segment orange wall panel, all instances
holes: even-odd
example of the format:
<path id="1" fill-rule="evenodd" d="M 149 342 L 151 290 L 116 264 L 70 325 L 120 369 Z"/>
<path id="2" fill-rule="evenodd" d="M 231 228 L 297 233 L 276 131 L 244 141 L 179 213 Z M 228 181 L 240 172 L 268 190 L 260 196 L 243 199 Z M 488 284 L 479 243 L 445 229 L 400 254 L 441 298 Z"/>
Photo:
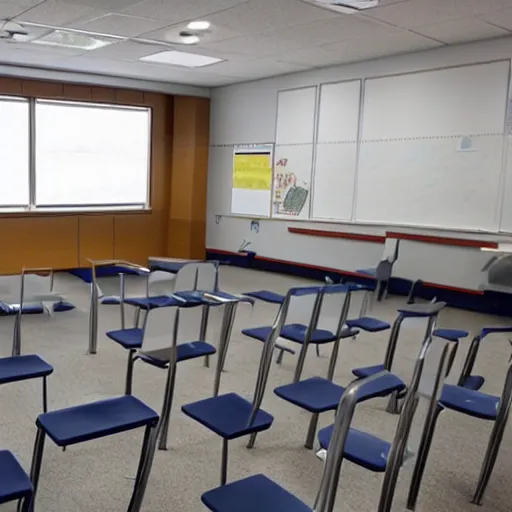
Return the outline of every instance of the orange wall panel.
<path id="1" fill-rule="evenodd" d="M 23 93 L 22 80 L 20 79 L 5 77 L 0 77 L 0 94 L 17 95 L 22 95 Z"/>
<path id="2" fill-rule="evenodd" d="M 144 105 L 144 93 L 141 91 L 137 91 L 125 89 L 116 89 L 116 102 L 121 104 L 132 105 Z"/>
<path id="3" fill-rule="evenodd" d="M 90 266 L 89 259 L 110 259 L 114 258 L 114 215 L 84 215 L 79 217 L 78 239 L 79 255 L 79 266 Z"/>
<path id="4" fill-rule="evenodd" d="M 73 84 L 64 84 L 63 89 L 63 94 L 66 99 L 70 99 L 84 101 L 92 101 L 92 94 L 91 87 Z"/>
<path id="5" fill-rule="evenodd" d="M 91 89 L 91 98 L 93 102 L 110 103 L 116 103 L 116 93 L 115 89 L 105 88 L 106 87 L 93 86 Z"/>
<path id="6" fill-rule="evenodd" d="M 63 84 L 52 82 L 41 81 L 23 80 L 23 96 L 50 99 L 62 99 L 64 96 L 64 88 Z"/>
<path id="7" fill-rule="evenodd" d="M 9 273 L 17 273 L 24 267 L 50 267 L 63 269 L 76 267 L 78 263 L 78 218 L 74 216 L 59 217 L 47 216 L 27 218 L 0 218 L 0 238 L 4 247 L 0 255 L 0 272 L 4 274 Z"/>

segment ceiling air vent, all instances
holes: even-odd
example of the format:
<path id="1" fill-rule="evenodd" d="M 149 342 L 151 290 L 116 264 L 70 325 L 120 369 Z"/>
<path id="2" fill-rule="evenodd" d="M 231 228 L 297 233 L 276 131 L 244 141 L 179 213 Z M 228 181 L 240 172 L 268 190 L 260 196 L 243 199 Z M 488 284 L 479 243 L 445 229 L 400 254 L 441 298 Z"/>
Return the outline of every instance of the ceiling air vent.
<path id="1" fill-rule="evenodd" d="M 360 11 L 378 6 L 381 0 L 303 0 L 306 2 L 312 4 L 341 13 L 350 14 Z"/>

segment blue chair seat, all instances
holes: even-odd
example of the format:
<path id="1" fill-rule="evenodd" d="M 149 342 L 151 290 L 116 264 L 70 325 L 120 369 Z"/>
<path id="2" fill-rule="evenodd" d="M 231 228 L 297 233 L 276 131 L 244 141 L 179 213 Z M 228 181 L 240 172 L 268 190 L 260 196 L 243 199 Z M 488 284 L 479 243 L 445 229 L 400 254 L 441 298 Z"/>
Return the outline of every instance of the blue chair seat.
<path id="1" fill-rule="evenodd" d="M 265 302 L 275 304 L 283 304 L 285 296 L 270 291 L 264 290 L 260 290 L 262 291 L 257 291 L 249 292 L 242 294 Z"/>
<path id="2" fill-rule="evenodd" d="M 201 499 L 205 506 L 214 512 L 312 512 L 312 509 L 286 490 L 260 473 L 243 480 L 237 481 L 207 492 L 202 495 Z"/>
<path id="3" fill-rule="evenodd" d="M 120 298 L 115 296 L 104 296 L 106 297 L 101 298 L 100 303 L 103 305 L 120 305 Z"/>
<path id="4" fill-rule="evenodd" d="M 458 341 L 461 339 L 465 338 L 469 335 L 468 331 L 455 329 L 446 329 L 438 329 L 434 330 L 433 335 L 450 341 Z"/>
<path id="5" fill-rule="evenodd" d="M 447 304 L 443 302 L 435 302 L 437 303 L 414 304 L 408 305 L 401 308 L 397 310 L 403 317 L 408 318 L 428 318 L 437 315 Z"/>
<path id="6" fill-rule="evenodd" d="M 126 349 L 134 349 L 141 348 L 144 334 L 142 329 L 138 328 L 130 328 L 128 329 L 123 329 L 112 331 L 106 333 L 107 337 L 111 339 L 122 346 Z"/>
<path id="7" fill-rule="evenodd" d="M 344 388 L 326 379 L 318 377 L 312 378 L 276 388 L 274 392 L 280 397 L 296 405 L 313 413 L 319 413 L 330 410 L 336 410 L 340 401 Z M 362 402 L 374 398 L 387 396 L 396 391 L 402 391 L 407 387 L 402 380 L 392 374 L 386 374 L 361 388 L 357 397 L 357 402 Z"/>
<path id="8" fill-rule="evenodd" d="M 352 370 L 353 375 L 360 379 L 365 378 L 380 372 L 384 370 L 385 369 L 383 364 L 380 364 L 380 365 L 358 368 Z"/>
<path id="9" fill-rule="evenodd" d="M 447 408 L 478 418 L 488 420 L 496 420 L 500 397 L 489 395 L 463 387 L 452 385 L 444 385 L 440 400 L 441 405 Z"/>
<path id="10" fill-rule="evenodd" d="M 177 346 L 177 362 L 180 362 L 206 356 L 215 354 L 216 348 L 208 343 L 200 341 L 194 341 L 196 342 L 183 343 Z M 160 368 L 164 369 L 168 368 L 170 352 L 170 348 L 165 348 L 157 350 L 139 353 L 137 357 L 147 363 Z"/>
<path id="11" fill-rule="evenodd" d="M 0 359 L 0 384 L 13 382 L 35 378 L 41 378 L 50 375 L 53 371 L 55 369 L 38 355 L 22 355 L 20 356 L 15 356 Z"/>
<path id="12" fill-rule="evenodd" d="M 22 309 L 22 314 L 42 314 L 45 310 L 41 303 L 35 303 L 33 304 L 25 304 Z M 11 304 L 3 302 L 0 302 L 0 312 L 5 315 L 16 315 L 19 311 L 19 304 Z"/>
<path id="13" fill-rule="evenodd" d="M 62 447 L 84 442 L 146 426 L 155 426 L 159 419 L 158 414 L 138 399 L 130 395 L 126 395 L 122 397 L 104 400 L 42 414 L 38 418 L 36 423 L 57 445 Z"/>
<path id="14" fill-rule="evenodd" d="M 386 470 L 387 460 L 391 447 L 390 443 L 370 434 L 354 429 L 350 428 L 346 439 L 343 456 L 348 460 L 373 472 L 383 472 Z M 328 448 L 334 427 L 332 425 L 321 430 L 318 435 L 320 446 L 324 449 Z"/>
<path id="15" fill-rule="evenodd" d="M 280 334 L 281 337 L 303 345 L 305 336 L 307 330 L 307 326 L 302 324 L 288 324 L 283 327 Z M 336 336 L 330 331 L 322 329 L 316 329 L 313 333 L 312 338 L 310 343 L 315 344 L 324 344 L 336 341 Z M 266 327 L 261 327 L 242 330 L 242 334 L 263 342 L 268 338 L 272 328 L 271 326 L 264 326 Z M 357 336 L 356 335 L 360 332 L 353 329 L 345 329 L 341 334 L 341 339 Z"/>
<path id="16" fill-rule="evenodd" d="M 154 309 L 162 307 L 176 307 L 180 305 L 180 301 L 168 296 L 162 295 L 163 296 L 143 297 L 133 297 L 125 299 L 126 304 L 146 310 Z"/>
<path id="17" fill-rule="evenodd" d="M 485 379 L 483 376 L 471 375 L 465 379 L 465 380 L 462 387 L 476 391 L 477 391 L 481 389 L 485 383 Z"/>
<path id="18" fill-rule="evenodd" d="M 18 500 L 31 495 L 33 491 L 32 485 L 29 477 L 25 472 L 14 455 L 10 451 L 4 450 L 0 450 L 0 504 Z"/>
<path id="19" fill-rule="evenodd" d="M 346 324 L 349 328 L 358 328 L 367 332 L 378 332 L 386 330 L 392 326 L 388 323 L 375 318 L 367 317 L 363 317 L 347 321 Z"/>
<path id="20" fill-rule="evenodd" d="M 259 432 L 269 429 L 273 422 L 273 417 L 266 412 L 260 409 L 251 425 L 248 425 L 252 409 L 252 403 L 234 393 L 232 393 L 210 398 L 182 406 L 182 410 L 185 414 L 194 419 L 223 438 L 229 440 L 244 436 L 252 433 Z"/>

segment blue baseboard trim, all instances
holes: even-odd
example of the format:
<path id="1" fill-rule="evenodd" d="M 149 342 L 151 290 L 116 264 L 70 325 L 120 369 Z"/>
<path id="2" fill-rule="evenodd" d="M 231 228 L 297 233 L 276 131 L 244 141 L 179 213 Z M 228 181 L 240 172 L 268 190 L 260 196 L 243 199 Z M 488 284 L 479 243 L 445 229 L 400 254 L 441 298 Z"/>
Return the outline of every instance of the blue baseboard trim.
<path id="1" fill-rule="evenodd" d="M 207 249 L 206 254 L 206 259 L 226 262 L 234 266 L 295 276 L 324 282 L 326 275 L 334 280 L 344 278 L 356 283 L 367 284 L 374 283 L 374 280 L 354 272 L 322 268 L 309 265 L 259 257 L 254 252 L 238 253 L 217 250 Z M 491 291 L 480 294 L 471 293 L 458 290 L 452 290 L 445 287 L 436 287 L 430 283 L 428 286 L 419 284 L 414 297 L 430 300 L 436 297 L 440 301 L 446 302 L 450 307 L 500 316 L 512 317 L 512 295 Z M 412 281 L 399 278 L 391 278 L 388 288 L 390 294 L 408 296 Z"/>

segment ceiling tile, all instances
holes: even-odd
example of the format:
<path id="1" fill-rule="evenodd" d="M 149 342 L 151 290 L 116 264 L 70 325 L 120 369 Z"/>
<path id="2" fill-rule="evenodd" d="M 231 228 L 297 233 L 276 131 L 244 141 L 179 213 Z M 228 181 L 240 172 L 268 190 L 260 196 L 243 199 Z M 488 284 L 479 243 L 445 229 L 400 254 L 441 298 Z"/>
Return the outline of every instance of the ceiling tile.
<path id="1" fill-rule="evenodd" d="M 179 32 L 186 29 L 187 23 L 182 23 L 173 25 L 161 29 L 141 34 L 141 37 L 154 40 L 168 42 L 174 42 L 179 40 Z M 237 37 L 241 36 L 242 33 L 223 26 L 212 26 L 210 30 L 201 36 L 201 43 L 206 43 L 215 42 Z"/>
<path id="2" fill-rule="evenodd" d="M 511 34 L 507 30 L 488 24 L 483 21 L 476 18 L 468 18 L 470 19 L 457 20 L 430 25 L 419 27 L 414 30 L 418 33 L 448 44 L 454 44 L 492 38 L 505 36 Z"/>
<path id="3" fill-rule="evenodd" d="M 107 14 L 97 18 L 87 21 L 75 23 L 68 27 L 71 28 L 105 34 L 124 36 L 130 37 L 139 35 L 149 31 L 155 30 L 166 25 L 166 21 L 161 21 L 118 14 Z"/>
<path id="4" fill-rule="evenodd" d="M 285 39 L 295 41 L 300 41 L 305 46 L 309 46 L 314 47 L 336 42 L 377 36 L 397 32 L 401 30 L 378 21 L 357 15 L 340 15 L 333 18 L 295 26 L 266 33 L 265 35 L 273 35 Z"/>
<path id="5" fill-rule="evenodd" d="M 327 50 L 321 47 L 317 47 L 315 48 L 310 48 L 302 49 L 277 55 L 278 60 L 286 62 L 306 65 L 312 67 L 317 67 L 334 65 L 340 62 L 340 56 L 339 52 Z"/>
<path id="6" fill-rule="evenodd" d="M 0 0 L 0 19 L 7 18 L 12 18 L 18 15 L 41 2 L 41 0 Z"/>
<path id="7" fill-rule="evenodd" d="M 512 8 L 508 8 L 510 9 L 505 9 L 497 11 L 494 11 L 485 15 L 481 16 L 481 19 L 488 22 L 500 27 L 507 29 L 512 30 Z"/>
<path id="8" fill-rule="evenodd" d="M 265 57 L 280 53 L 296 50 L 307 46 L 302 42 L 283 39 L 277 36 L 255 35 L 248 35 L 215 43 L 205 44 L 204 47 L 222 51 L 233 51 L 237 53 L 253 57 Z"/>
<path id="9" fill-rule="evenodd" d="M 209 21 L 216 25 L 226 26 L 236 30 L 243 30 L 246 34 L 264 33 L 269 31 L 283 29 L 290 26 L 341 16 L 339 14 L 296 0 L 250 0 L 250 2 L 208 17 Z"/>
<path id="10" fill-rule="evenodd" d="M 277 61 L 268 57 L 267 59 L 259 59 L 248 62 L 223 62 L 202 68 L 202 71 L 228 76 L 250 79 L 263 78 L 263 77 L 300 71 L 309 68 L 309 66 Z"/>
<path id="11" fill-rule="evenodd" d="M 481 15 L 510 6 L 510 0 L 408 0 L 408 1 L 375 8 L 365 11 L 364 15 L 370 17 L 395 25 L 406 28 L 415 28 L 420 26 L 433 24 L 468 17 L 472 17 Z"/>
<path id="12" fill-rule="evenodd" d="M 198 17 L 208 16 L 209 15 L 242 4 L 250 0 L 148 0 L 145 1 L 123 10 L 122 13 L 138 16 L 154 18 L 176 23 Z"/>
<path id="13" fill-rule="evenodd" d="M 100 10 L 84 6 L 74 5 L 67 4 L 58 0 L 48 0 L 32 8 L 17 18 L 20 21 L 57 26 L 62 26 L 83 19 L 102 16 L 105 12 Z"/>
<path id="14" fill-rule="evenodd" d="M 122 41 L 91 51 L 87 52 L 87 56 L 93 59 L 98 58 L 137 61 L 141 58 L 161 51 L 169 50 L 168 47 L 149 44 L 145 44 L 132 41 Z"/>
<path id="15" fill-rule="evenodd" d="M 367 60 L 395 54 L 425 50 L 442 46 L 442 43 L 438 43 L 432 40 L 410 32 L 405 31 L 400 33 L 371 39 L 335 43 L 322 47 L 330 51 L 338 52 L 340 57 L 340 62 L 352 62 L 358 60 Z"/>
<path id="16" fill-rule="evenodd" d="M 143 0 L 61 0 L 65 3 L 73 5 L 77 5 L 86 6 L 99 9 L 102 9 L 106 11 L 112 11 L 124 9 L 132 6 L 136 4 L 141 2 Z"/>
<path id="17" fill-rule="evenodd" d="M 252 58 L 245 55 L 227 51 L 222 51 L 205 47 L 193 45 L 180 45 L 182 46 L 173 45 L 171 48 L 184 52 L 219 58 L 223 60 L 236 61 L 241 61 L 248 62 L 257 58 Z"/>

